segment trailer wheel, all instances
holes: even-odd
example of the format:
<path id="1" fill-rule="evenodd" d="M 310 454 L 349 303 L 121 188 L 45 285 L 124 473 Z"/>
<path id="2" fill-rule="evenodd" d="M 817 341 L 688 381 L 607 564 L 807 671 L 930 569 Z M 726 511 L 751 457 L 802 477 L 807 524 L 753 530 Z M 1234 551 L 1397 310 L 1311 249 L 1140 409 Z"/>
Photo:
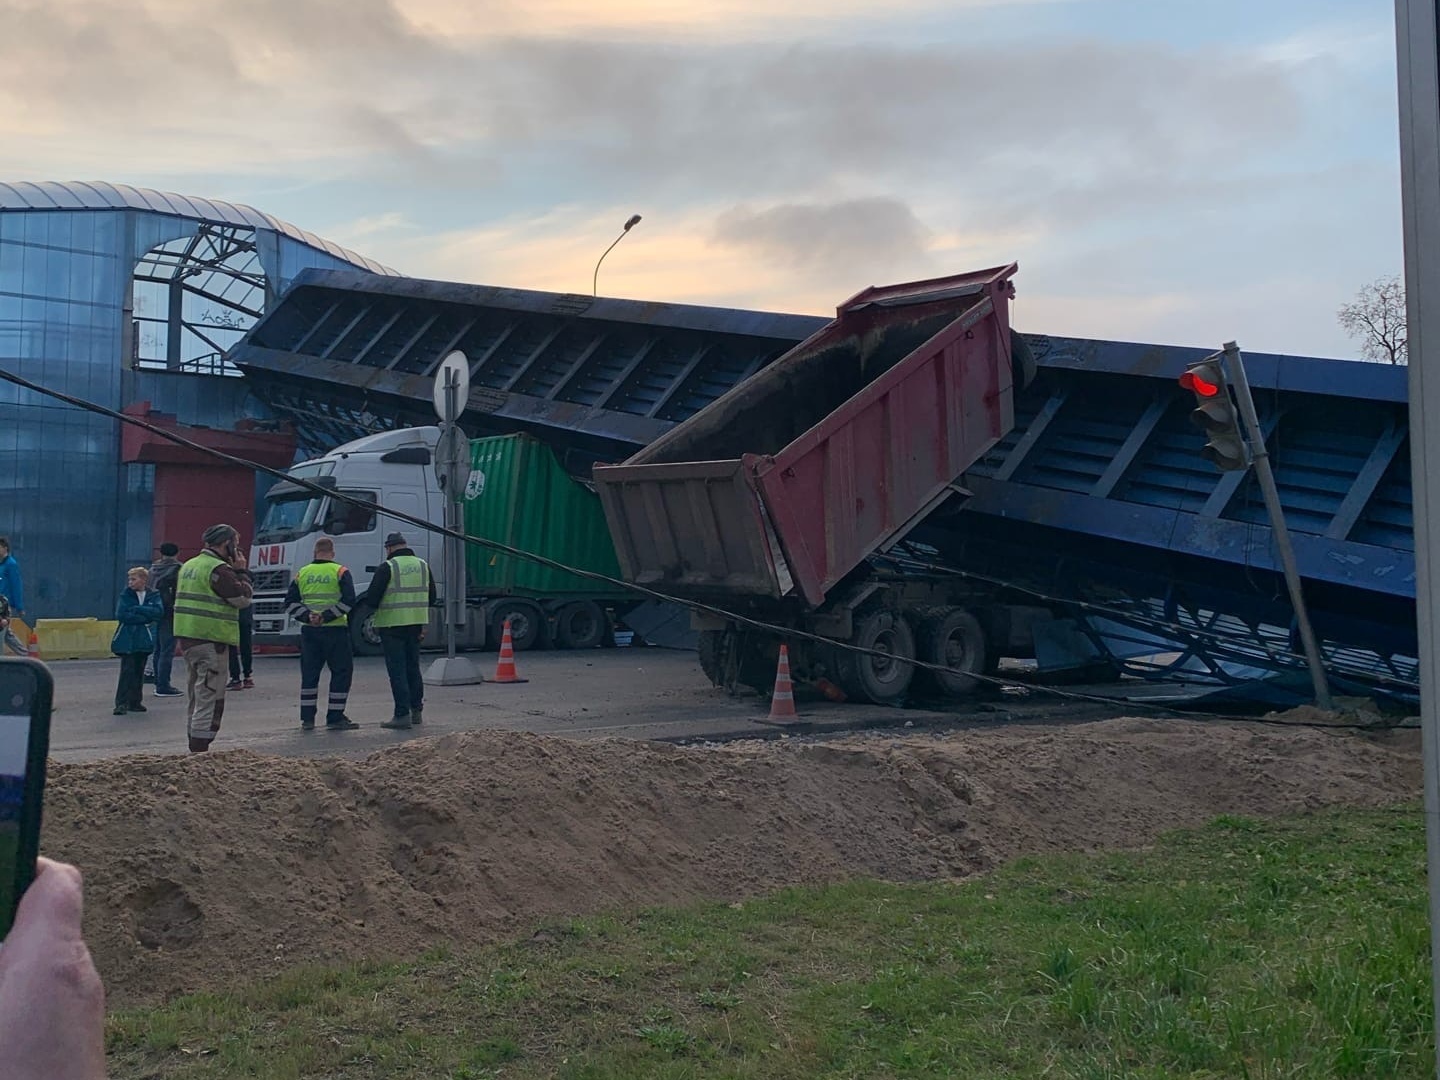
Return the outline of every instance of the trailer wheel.
<path id="1" fill-rule="evenodd" d="M 702 670 L 714 687 L 723 687 L 725 682 L 724 673 L 724 642 L 726 631 L 718 630 L 705 630 L 698 633 L 698 655 Z"/>
<path id="2" fill-rule="evenodd" d="M 919 674 L 943 695 L 960 697 L 972 693 L 981 682 L 977 675 L 985 673 L 989 660 L 986 636 L 980 622 L 970 612 L 957 608 L 943 609 L 926 619 L 920 630 L 920 656 L 926 662 L 941 665 L 952 670 L 947 672 L 924 671 Z"/>
<path id="3" fill-rule="evenodd" d="M 563 606 L 555 617 L 555 636 L 559 647 L 569 649 L 591 649 L 599 647 L 604 640 L 608 623 L 604 611 L 594 601 L 580 601 Z"/>
<path id="4" fill-rule="evenodd" d="M 375 656 L 382 655 L 383 649 L 378 632 L 374 625 L 374 612 L 367 607 L 358 612 L 359 618 L 353 611 L 348 620 L 350 631 L 353 653 L 358 656 Z"/>
<path id="5" fill-rule="evenodd" d="M 897 705 L 902 701 L 915 673 L 913 665 L 907 662 L 916 658 L 914 635 L 904 617 L 889 611 L 880 610 L 858 618 L 855 630 L 849 643 L 861 648 L 878 650 L 888 655 L 876 656 L 840 648 L 835 649 L 837 674 L 842 687 L 848 696 L 882 705 Z"/>
<path id="6" fill-rule="evenodd" d="M 491 607 L 489 624 L 490 638 L 498 647 L 502 639 L 504 623 L 508 617 L 511 624 L 512 647 L 517 652 L 525 651 L 535 647 L 542 640 L 544 618 L 538 606 L 523 600 L 507 600 L 498 602 Z"/>

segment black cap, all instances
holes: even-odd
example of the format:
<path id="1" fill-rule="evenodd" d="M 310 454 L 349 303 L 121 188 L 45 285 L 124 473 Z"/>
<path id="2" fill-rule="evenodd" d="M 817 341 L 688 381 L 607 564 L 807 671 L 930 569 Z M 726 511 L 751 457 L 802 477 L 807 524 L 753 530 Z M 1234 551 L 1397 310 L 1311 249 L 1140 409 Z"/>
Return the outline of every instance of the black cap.
<path id="1" fill-rule="evenodd" d="M 172 542 L 163 542 L 158 549 L 162 556 L 174 556 L 178 554 L 179 550 L 178 545 Z"/>
<path id="2" fill-rule="evenodd" d="M 384 547 L 404 546 L 408 546 L 408 542 L 401 532 L 392 532 L 385 538 Z"/>

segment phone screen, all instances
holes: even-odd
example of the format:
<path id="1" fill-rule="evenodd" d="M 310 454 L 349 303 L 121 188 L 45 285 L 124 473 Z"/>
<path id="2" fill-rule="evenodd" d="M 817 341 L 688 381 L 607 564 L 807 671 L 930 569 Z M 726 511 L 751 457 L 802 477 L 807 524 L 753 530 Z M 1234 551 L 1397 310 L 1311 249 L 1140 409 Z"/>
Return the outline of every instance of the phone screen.
<path id="1" fill-rule="evenodd" d="M 0 938 L 9 932 L 20 897 L 33 879 L 38 846 L 53 688 L 50 672 L 40 663 L 30 659 L 0 659 Z"/>

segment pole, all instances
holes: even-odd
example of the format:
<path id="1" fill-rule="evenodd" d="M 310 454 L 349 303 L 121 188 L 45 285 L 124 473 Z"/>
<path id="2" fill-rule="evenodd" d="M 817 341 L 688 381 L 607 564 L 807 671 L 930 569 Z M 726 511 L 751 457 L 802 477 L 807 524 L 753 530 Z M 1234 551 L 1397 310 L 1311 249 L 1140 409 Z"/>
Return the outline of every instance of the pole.
<path id="1" fill-rule="evenodd" d="M 1440 42 L 1436 0 L 1396 0 L 1399 130 L 1407 311 L 1409 406 L 1422 741 L 1431 948 L 1432 992 L 1436 1027 L 1437 1069 L 1440 1073 L 1440 705 L 1435 694 L 1440 681 L 1440 607 L 1436 596 L 1437 542 L 1440 538 L 1440 455 L 1433 450 L 1435 433 L 1427 430 L 1428 418 L 1440 415 L 1440 378 L 1430 379 L 1432 328 L 1440 335 Z"/>
<path id="2" fill-rule="evenodd" d="M 623 238 L 642 218 L 638 213 L 630 217 L 622 227 L 622 231 L 598 259 L 592 277 L 592 296 L 598 296 L 598 271 L 603 260 Z"/>
<path id="3" fill-rule="evenodd" d="M 463 602 L 464 588 L 462 583 L 463 567 L 459 565 L 462 558 L 455 535 L 459 530 L 459 504 L 453 497 L 453 492 L 447 490 L 444 494 L 446 507 L 445 518 L 449 533 L 444 540 L 446 572 L 446 593 L 445 602 L 447 659 L 456 658 L 458 611 Z M 446 429 L 450 429 L 458 421 L 458 378 L 448 367 L 445 373 Z M 449 483 L 454 484 L 453 472 Z"/>
<path id="4" fill-rule="evenodd" d="M 1312 681 L 1316 705 L 1329 711 L 1333 706 L 1322 657 L 1309 620 L 1287 525 L 1284 518 L 1264 437 L 1257 415 L 1239 347 L 1235 342 L 1227 342 L 1223 350 L 1228 379 L 1235 389 L 1237 402 L 1250 439 L 1252 461 L 1264 498 Z"/>

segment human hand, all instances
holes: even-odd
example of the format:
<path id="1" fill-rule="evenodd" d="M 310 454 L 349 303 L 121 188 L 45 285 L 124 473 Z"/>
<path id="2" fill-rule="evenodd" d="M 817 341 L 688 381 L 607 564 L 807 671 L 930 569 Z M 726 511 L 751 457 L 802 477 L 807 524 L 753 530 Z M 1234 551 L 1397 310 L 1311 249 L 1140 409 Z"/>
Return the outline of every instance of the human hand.
<path id="1" fill-rule="evenodd" d="M 21 900 L 14 926 L 0 948 L 0 1054 L 4 1061 L 4 1075 L 15 1080 L 104 1080 L 104 990 L 82 935 L 82 878 L 77 868 L 40 858 L 35 880 Z"/>

